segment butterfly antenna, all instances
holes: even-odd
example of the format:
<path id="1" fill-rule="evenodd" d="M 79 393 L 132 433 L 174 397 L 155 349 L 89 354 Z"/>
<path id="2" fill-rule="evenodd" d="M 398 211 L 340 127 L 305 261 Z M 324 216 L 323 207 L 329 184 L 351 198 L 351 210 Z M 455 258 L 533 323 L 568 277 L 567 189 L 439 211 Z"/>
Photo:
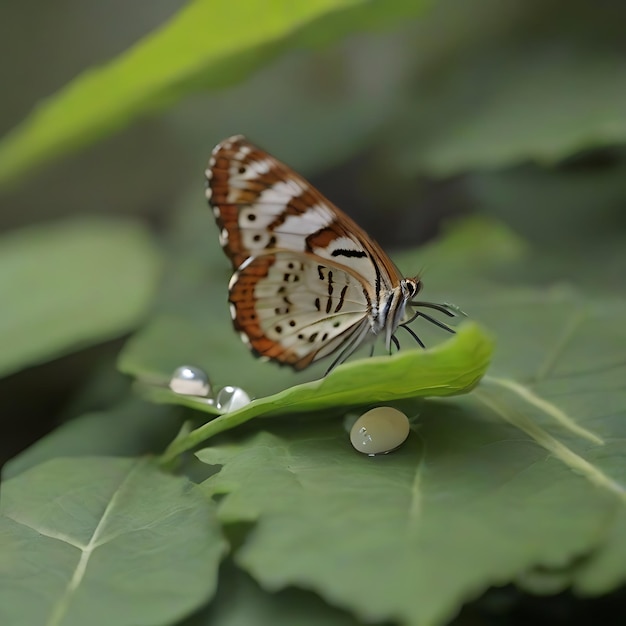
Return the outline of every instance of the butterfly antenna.
<path id="1" fill-rule="evenodd" d="M 422 341 L 413 330 L 404 324 L 402 324 L 398 327 L 401 327 L 409 333 L 413 338 L 421 347 L 425 349 L 425 345 Z M 412 318 L 413 320 L 417 315 Z"/>
<path id="2" fill-rule="evenodd" d="M 396 336 L 392 334 L 391 339 L 397 350 L 398 351 L 400 351 L 400 345 L 398 340 Z M 389 353 L 391 356 L 391 347 L 390 345 Z"/>
<path id="3" fill-rule="evenodd" d="M 433 309 L 438 311 L 450 317 L 455 317 L 458 315 L 466 316 L 466 314 L 459 308 L 455 305 L 444 303 L 443 304 L 428 302 L 416 301 L 412 301 L 409 303 L 413 306 Z"/>

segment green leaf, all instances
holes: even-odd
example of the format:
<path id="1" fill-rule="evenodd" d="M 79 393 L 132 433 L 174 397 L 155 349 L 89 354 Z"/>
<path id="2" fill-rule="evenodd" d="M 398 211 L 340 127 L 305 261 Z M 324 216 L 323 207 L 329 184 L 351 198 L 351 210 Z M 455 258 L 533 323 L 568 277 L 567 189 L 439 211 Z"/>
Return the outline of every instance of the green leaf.
<path id="1" fill-rule="evenodd" d="M 0 290 L 3 302 L 0 311 L 0 336 L 3 342 L 0 357 L 0 373 L 5 374 L 91 344 L 119 336 L 135 326 L 151 301 L 159 276 L 160 260 L 151 240 L 138 224 L 126 220 L 79 219 L 23 229 L 4 235 L 0 241 Z"/>
<path id="2" fill-rule="evenodd" d="M 23 626 L 38 624 L 65 626 L 90 624 L 103 625 L 169 624 L 200 606 L 215 592 L 218 563 L 225 547 L 217 526 L 212 505 L 188 479 L 163 475 L 146 460 L 99 458 L 52 460 L 4 483 L 0 522 L 3 552 L 0 564 L 0 611 L 2 623 Z"/>
<path id="3" fill-rule="evenodd" d="M 203 87 L 217 87 L 236 81 L 290 46 L 326 44 L 348 33 L 365 28 L 379 27 L 395 19 L 419 14 L 428 3 L 403 0 L 371 2 L 364 0 L 304 0 L 268 3 L 261 0 L 247 0 L 236 4 L 216 3 L 211 0 L 196 0 L 191 2 L 166 24 L 108 65 L 85 73 L 37 109 L 0 144 L 0 184 L 5 183 L 51 158 L 78 148 L 128 123 L 138 116 L 170 104 L 185 94 Z"/>
<path id="4" fill-rule="evenodd" d="M 291 387 L 273 395 L 256 399 L 242 409 L 221 415 L 172 443 L 161 458 L 165 464 L 184 451 L 196 446 L 216 434 L 240 425 L 252 419 L 264 416 L 278 416 L 321 411 L 343 412 L 352 407 L 426 396 L 449 396 L 468 392 L 475 386 L 484 374 L 489 364 L 493 348 L 492 342 L 477 325 L 469 323 L 460 328 L 455 337 L 431 350 L 408 350 L 392 356 L 373 357 L 343 364 L 321 379 Z M 156 387 L 145 388 L 146 395 L 155 401 L 178 404 L 216 415 L 217 410 L 204 399 L 175 394 L 167 389 Z"/>
<path id="5" fill-rule="evenodd" d="M 390 135 L 394 157 L 399 167 L 412 173 L 419 169 L 442 177 L 474 169 L 499 168 L 529 160 L 552 164 L 585 149 L 622 144 L 626 139 L 626 66 L 619 46 L 588 46 L 552 33 L 550 37 L 503 43 L 499 39 L 478 52 L 468 51 L 461 61 L 456 54 L 448 67 L 420 85 L 418 97 Z"/>
<path id="6" fill-rule="evenodd" d="M 407 624 L 444 624 L 463 604 L 489 587 L 515 581 L 536 567 L 563 570 L 562 578 L 586 593 L 606 593 L 626 581 L 626 536 L 623 525 L 626 502 L 626 405 L 624 356 L 626 301 L 619 299 L 587 302 L 567 291 L 502 290 L 467 305 L 497 336 L 494 376 L 486 377 L 471 395 L 413 406 L 420 417 L 404 447 L 386 456 L 371 458 L 355 454 L 341 425 L 327 420 L 296 429 L 290 424 L 271 423 L 272 430 L 199 451 L 201 461 L 224 466 L 203 484 L 210 494 L 222 494 L 218 514 L 224 523 L 256 522 L 234 559 L 269 591 L 295 585 L 316 591 L 328 602 L 356 613 L 363 620 L 397 620 Z"/>
<path id="7" fill-rule="evenodd" d="M 218 591 L 214 600 L 208 608 L 195 615 L 179 626 L 242 626 L 246 625 L 263 626 L 357 626 L 361 624 L 352 616 L 326 604 L 315 594 L 297 589 L 288 589 L 278 593 L 267 593 L 250 577 L 227 561 L 220 570 L 220 581 Z"/>
<path id="8" fill-rule="evenodd" d="M 181 422 L 178 412 L 169 407 L 159 407 L 135 399 L 108 410 L 86 413 L 63 424 L 6 463 L 2 469 L 2 476 L 5 480 L 41 463 L 57 457 L 96 456 L 139 456 L 149 453 L 158 454 L 174 437 L 180 428 Z"/>
<path id="9" fill-rule="evenodd" d="M 467 180 L 468 187 L 476 206 L 480 207 L 481 211 L 504 221 L 516 232 L 527 240 L 541 244 L 547 249 L 554 248 L 557 234 L 559 253 L 571 243 L 582 246 L 594 240 L 605 245 L 608 238 L 621 234 L 615 232 L 615 217 L 619 215 L 626 192 L 626 161 L 620 161 L 615 154 L 616 159 L 600 166 L 575 162 L 569 167 L 547 170 L 532 166 L 525 166 L 499 172 L 479 173 L 470 175 Z M 598 267 L 592 265 L 594 272 L 599 275 Z"/>

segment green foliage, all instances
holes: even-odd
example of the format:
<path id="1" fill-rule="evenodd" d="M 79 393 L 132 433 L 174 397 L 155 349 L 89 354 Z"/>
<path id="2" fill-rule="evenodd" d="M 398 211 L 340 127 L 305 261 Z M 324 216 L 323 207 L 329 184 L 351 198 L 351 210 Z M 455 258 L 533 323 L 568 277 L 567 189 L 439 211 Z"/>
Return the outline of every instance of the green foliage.
<path id="1" fill-rule="evenodd" d="M 195 0 L 182 9 L 171 21 L 116 60 L 101 69 L 87 72 L 46 103 L 0 144 L 0 183 L 10 181 L 42 162 L 78 147 L 126 124 L 136 117 L 164 106 L 201 87 L 216 88 L 240 78 L 297 41 L 296 35 L 301 34 L 306 45 L 315 45 L 376 23 L 421 12 L 425 3 L 405 0 L 391 0 L 385 7 L 362 0 L 300 0 L 288 2 L 280 0 L 272 10 L 267 10 L 266 3 L 255 0 L 234 4 L 224 3 L 217 5 L 211 0 Z"/>
<path id="2" fill-rule="evenodd" d="M 462 609 L 493 587 L 511 584 L 539 596 L 570 589 L 575 596 L 608 596 L 626 583 L 626 329 L 624 205 L 626 201 L 626 68 L 621 51 L 626 10 L 617 3 L 600 11 L 580 1 L 567 5 L 477 0 L 473 3 L 339 0 L 220 3 L 195 0 L 110 62 L 84 71 L 40 105 L 0 142 L 0 185 L 33 180 L 35 171 L 150 115 L 175 138 L 176 159 L 196 164 L 192 183 L 181 181 L 174 200 L 164 198 L 156 237 L 135 219 L 87 216 L 90 196 L 77 184 L 81 215 L 27 226 L 0 235 L 0 372 L 7 377 L 6 422 L 13 423 L 26 396 L 40 397 L 50 433 L 4 465 L 0 512 L 0 624 L 153 624 L 193 626 L 352 624 L 444 625 L 461 612 L 458 623 L 513 623 L 503 607 L 472 620 Z M 418 319 L 413 326 L 429 347 L 348 362 L 322 378 L 327 362 L 300 373 L 255 361 L 233 332 L 225 295 L 231 270 L 217 243 L 216 227 L 202 197 L 202 171 L 212 144 L 230 132 L 248 133 L 285 161 L 313 175 L 365 154 L 342 172 L 339 188 L 353 192 L 349 201 L 387 211 L 378 225 L 399 224 L 394 233 L 415 242 L 423 229 L 424 206 L 474 210 L 472 216 L 442 224 L 438 238 L 393 256 L 404 273 L 423 276 L 426 300 L 454 302 L 470 315 L 452 339 Z M 412 419 L 407 443 L 392 454 L 370 458 L 352 451 L 346 426 L 357 413 L 379 403 L 396 405 Z M 205 367 L 215 388 L 239 384 L 256 399 L 240 411 L 222 415 L 204 401 L 174 394 L 166 387 L 170 375 L 183 362 Z M 107 373 L 65 369 L 60 357 L 119 338 L 118 369 L 136 382 L 131 393 L 112 384 Z M 49 403 L 48 375 L 73 379 L 73 398 Z M 146 168 L 168 157 L 145 148 Z M 46 212 L 55 184 L 35 199 Z M 17 212 L 27 202 L 18 193 L 6 205 Z M 140 212 L 153 201 L 142 194 L 132 201 Z M 25 368 L 48 362 L 39 378 Z"/>
<path id="3" fill-rule="evenodd" d="M 218 563 L 226 547 L 215 520 L 213 507 L 186 478 L 168 476 L 159 472 L 145 459 L 86 458 L 59 459 L 37 466 L 4 484 L 0 522 L 3 545 L 1 600 L 3 622 L 9 624 L 110 624 L 165 624 L 197 607 L 212 595 L 216 585 Z"/>
<path id="4" fill-rule="evenodd" d="M 256 530 L 236 555 L 236 561 L 267 588 L 275 590 L 296 582 L 369 621 L 395 619 L 407 624 L 442 623 L 454 615 L 460 605 L 492 584 L 515 579 L 533 567 L 570 568 L 561 585 L 574 584 L 582 591 L 598 590 L 600 577 L 605 591 L 624 582 L 624 538 L 619 532 L 626 495 L 623 455 L 625 396 L 622 385 L 626 371 L 623 361 L 625 300 L 603 301 L 591 305 L 568 293 L 500 291 L 495 297 L 471 304 L 471 311 L 498 335 L 495 369 L 514 378 L 488 377 L 468 399 L 413 405 L 419 423 L 406 446 L 392 456 L 367 459 L 351 454 L 345 431 L 337 423 L 321 422 L 296 430 L 286 425 L 199 452 L 201 461 L 224 466 L 204 484 L 210 493 L 229 494 L 220 502 L 219 515 L 224 523 L 256 521 Z M 593 555 L 575 567 L 575 559 L 582 554 Z M 523 322 L 524 337 L 513 332 Z"/>
<path id="5" fill-rule="evenodd" d="M 218 434 L 255 418 L 265 416 L 290 416 L 302 413 L 344 412 L 351 407 L 422 397 L 450 396 L 469 392 L 476 386 L 487 370 L 492 352 L 492 343 L 477 326 L 468 324 L 451 340 L 439 347 L 428 351 L 413 350 L 391 357 L 376 357 L 363 361 L 342 365 L 322 379 L 294 386 L 276 394 L 255 400 L 241 409 L 221 415 L 186 435 L 176 439 L 163 455 L 164 462 Z M 179 404 L 215 415 L 219 415 L 215 408 L 198 398 L 180 396 L 168 390 L 154 387 L 146 389 L 147 396 L 158 402 Z"/>
<path id="6" fill-rule="evenodd" d="M 411 123 L 409 136 L 402 134 L 403 144 L 397 151 L 396 160 L 409 170 L 424 169 L 438 175 L 447 175 L 466 170 L 497 168 L 531 159 L 545 163 L 555 163 L 574 153 L 592 147 L 622 143 L 626 138 L 626 68 L 617 60 L 618 50 L 573 45 L 572 40 L 564 37 L 561 41 L 538 42 L 536 47 L 529 51 L 527 41 L 514 44 L 495 43 L 438 78 L 434 88 L 419 92 L 419 101 L 414 104 L 424 111 L 418 122 Z M 470 103 L 465 96 L 470 92 L 474 94 Z"/>
<path id="7" fill-rule="evenodd" d="M 119 336 L 135 326 L 153 297 L 158 280 L 160 267 L 159 253 L 145 230 L 137 223 L 119 220 L 74 219 L 49 225 L 28 228 L 4 236 L 0 241 L 0 286 L 3 302 L 0 312 L 0 330 L 3 336 L 3 345 L 0 354 L 0 372 L 6 374 L 26 366 L 102 340 Z"/>

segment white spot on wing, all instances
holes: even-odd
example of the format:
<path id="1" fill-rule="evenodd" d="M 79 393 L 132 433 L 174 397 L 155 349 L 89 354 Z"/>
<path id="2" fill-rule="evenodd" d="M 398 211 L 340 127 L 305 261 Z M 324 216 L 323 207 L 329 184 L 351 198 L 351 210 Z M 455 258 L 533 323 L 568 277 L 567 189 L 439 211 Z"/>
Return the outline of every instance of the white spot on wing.
<path id="1" fill-rule="evenodd" d="M 249 346 L 250 344 L 250 340 L 246 333 L 242 331 L 239 332 L 241 340 L 245 345 Z"/>
<path id="2" fill-rule="evenodd" d="M 278 182 L 274 185 L 266 189 L 260 194 L 259 201 L 261 203 L 278 203 L 286 206 L 292 198 L 297 197 L 302 194 L 302 189 L 295 180 L 285 180 Z"/>
<path id="3" fill-rule="evenodd" d="M 235 160 L 242 160 L 251 152 L 251 148 L 247 145 L 243 145 L 235 155 Z"/>
<path id="4" fill-rule="evenodd" d="M 253 261 L 254 257 L 250 257 L 246 258 L 240 265 L 238 269 L 238 272 L 244 271 L 246 267 Z"/>
<path id="5" fill-rule="evenodd" d="M 230 308 L 231 319 L 232 317 L 233 321 L 236 317 L 237 312 L 236 309 L 235 305 L 232 303 L 231 302 L 229 306 Z"/>
<path id="6" fill-rule="evenodd" d="M 272 168 L 273 164 L 271 159 L 264 159 L 257 161 L 252 161 L 244 165 L 235 163 L 229 168 L 229 173 L 232 179 L 231 182 L 238 181 L 243 181 L 256 180 L 260 177 L 268 173 Z M 245 168 L 243 172 L 240 171 L 240 166 Z"/>
<path id="7" fill-rule="evenodd" d="M 309 235 L 331 224 L 334 220 L 333 214 L 325 207 L 320 205 L 316 205 L 300 215 L 290 215 L 276 230 L 277 233 L 283 233 L 295 235 Z"/>
<path id="8" fill-rule="evenodd" d="M 262 205 L 256 204 L 249 207 L 243 208 L 239 215 L 238 222 L 241 229 L 252 228 L 256 230 L 262 230 L 268 227 L 286 208 L 280 204 L 274 205 Z M 250 220 L 250 215 L 255 215 L 254 220 Z"/>
<path id="9" fill-rule="evenodd" d="M 256 161 L 250 163 L 249 169 L 253 171 L 257 176 L 267 174 L 271 170 L 272 166 L 272 159 L 262 159 L 264 160 Z"/>
<path id="10" fill-rule="evenodd" d="M 229 241 L 229 237 L 227 229 L 225 229 L 225 228 L 221 230 L 219 237 L 219 241 L 222 246 L 226 246 L 227 245 Z"/>
<path id="11" fill-rule="evenodd" d="M 228 285 L 228 289 L 230 290 L 232 289 L 239 278 L 239 272 L 235 271 L 231 277 L 231 278 Z"/>
<path id="12" fill-rule="evenodd" d="M 213 205 L 213 213 L 216 218 L 220 217 L 220 211 L 219 207 L 215 205 L 214 207 Z"/>
<path id="13" fill-rule="evenodd" d="M 243 246 L 251 251 L 256 251 L 268 245 L 271 235 L 268 231 L 246 230 L 241 230 L 241 239 Z"/>
<path id="14" fill-rule="evenodd" d="M 356 241 L 350 238 L 346 237 L 338 237 L 329 243 L 326 250 L 330 255 L 334 250 L 348 250 L 361 251 L 364 249 L 363 246 Z M 345 257 L 340 257 L 336 260 L 339 262 L 345 263 L 346 261 Z"/>

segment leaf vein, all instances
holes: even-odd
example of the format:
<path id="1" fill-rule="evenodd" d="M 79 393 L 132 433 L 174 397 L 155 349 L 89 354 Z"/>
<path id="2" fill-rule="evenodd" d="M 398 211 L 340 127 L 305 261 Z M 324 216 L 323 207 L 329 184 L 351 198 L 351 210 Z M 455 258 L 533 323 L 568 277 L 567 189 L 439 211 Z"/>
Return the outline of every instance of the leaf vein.
<path id="1" fill-rule="evenodd" d="M 67 610 L 72 596 L 84 578 L 90 558 L 93 552 L 98 545 L 98 541 L 112 513 L 114 507 L 124 486 L 125 486 L 133 475 L 144 463 L 138 461 L 124 477 L 109 500 L 101 517 L 97 524 L 87 545 L 81 548 L 81 556 L 78 562 L 65 591 L 54 608 L 48 622 L 48 626 L 55 626 L 61 623 L 63 617 Z"/>

